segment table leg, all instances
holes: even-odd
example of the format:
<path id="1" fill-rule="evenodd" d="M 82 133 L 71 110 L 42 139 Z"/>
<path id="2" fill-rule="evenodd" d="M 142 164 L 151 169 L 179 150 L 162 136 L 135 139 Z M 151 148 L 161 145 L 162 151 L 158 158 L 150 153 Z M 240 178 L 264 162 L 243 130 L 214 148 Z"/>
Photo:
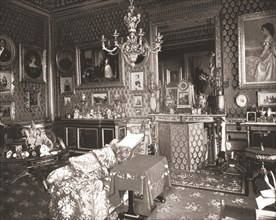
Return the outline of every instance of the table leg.
<path id="1" fill-rule="evenodd" d="M 43 174 L 39 168 L 40 167 L 34 167 L 34 169 L 38 176 L 40 176 L 41 179 L 44 187 L 46 191 L 47 193 L 48 191 L 48 187 L 46 181 L 46 180 Z"/>
<path id="2" fill-rule="evenodd" d="M 161 194 L 156 197 L 155 202 L 157 200 L 162 203 L 165 203 L 166 201 L 165 197 L 164 196 L 162 192 Z"/>
<path id="3" fill-rule="evenodd" d="M 125 219 L 123 218 L 132 219 L 142 219 L 144 218 L 140 215 L 137 215 L 134 210 L 134 194 L 132 190 L 128 190 L 128 211 L 126 212 L 120 212 L 118 215 L 119 219 Z"/>
<path id="4" fill-rule="evenodd" d="M 29 172 L 28 168 L 26 169 L 22 172 L 16 176 L 16 177 L 11 180 L 11 184 L 15 183 L 16 181 L 25 176 L 29 176 L 30 178 L 31 174 Z"/>

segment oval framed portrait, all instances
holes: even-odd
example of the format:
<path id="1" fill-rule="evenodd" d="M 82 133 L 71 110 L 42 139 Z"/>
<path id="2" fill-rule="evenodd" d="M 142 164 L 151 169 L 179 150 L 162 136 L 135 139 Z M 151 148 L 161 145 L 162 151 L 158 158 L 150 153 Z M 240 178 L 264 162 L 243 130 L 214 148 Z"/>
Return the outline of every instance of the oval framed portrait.
<path id="1" fill-rule="evenodd" d="M 15 44 L 11 38 L 5 35 L 0 35 L 0 65 L 3 66 L 8 65 L 14 60 L 16 52 L 15 49 Z"/>
<path id="2" fill-rule="evenodd" d="M 67 47 L 64 47 L 59 50 L 58 51 L 56 55 L 56 63 L 58 68 L 62 73 L 69 74 L 72 72 L 74 65 L 74 52 L 71 48 Z"/>

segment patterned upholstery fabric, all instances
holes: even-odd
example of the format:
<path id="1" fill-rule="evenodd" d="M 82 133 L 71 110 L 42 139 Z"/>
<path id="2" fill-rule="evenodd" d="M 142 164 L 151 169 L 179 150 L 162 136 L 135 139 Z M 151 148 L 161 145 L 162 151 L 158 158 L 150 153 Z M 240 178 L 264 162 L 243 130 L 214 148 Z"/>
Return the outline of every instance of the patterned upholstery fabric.
<path id="1" fill-rule="evenodd" d="M 117 165 L 117 160 L 113 151 L 111 147 L 112 146 L 106 145 L 105 147 L 100 149 L 96 149 L 92 150 L 95 155 L 100 163 L 102 167 L 106 167 L 108 170 L 112 168 L 116 165 Z"/>
<path id="2" fill-rule="evenodd" d="M 72 170 L 69 165 L 67 165 L 59 169 L 57 169 L 53 172 L 50 173 L 47 178 L 48 184 L 52 184 L 55 180 L 61 181 L 71 178 L 74 174 Z"/>
<path id="3" fill-rule="evenodd" d="M 59 168 L 53 171 L 48 175 L 47 180 L 49 187 L 50 198 L 49 209 L 52 219 L 59 220 L 97 220 L 106 219 L 111 212 L 119 205 L 120 205 L 121 199 L 119 191 L 114 191 L 114 185 L 111 184 L 110 170 L 116 166 L 117 162 L 122 162 L 134 156 L 138 151 L 139 153 L 143 142 L 134 148 L 122 147 L 117 147 L 118 140 L 113 140 L 109 145 L 101 149 L 97 149 L 82 155 L 69 158 L 70 165 Z"/>
<path id="4" fill-rule="evenodd" d="M 67 179 L 63 181 L 56 181 L 51 188 L 51 199 L 49 205 L 49 210 L 53 219 L 64 220 L 83 220 L 104 219 L 107 217 L 109 210 L 109 201 L 107 198 L 107 193 L 101 180 L 91 180 L 80 178 L 72 177 L 74 178 Z"/>
<path id="5" fill-rule="evenodd" d="M 100 179 L 106 174 L 104 174 L 100 163 L 97 158 L 93 153 L 94 152 L 90 152 L 79 156 L 77 156 L 69 158 L 69 159 L 71 166 L 72 170 L 73 169 L 75 174 L 78 176 L 88 177 L 92 177 L 96 179 Z"/>

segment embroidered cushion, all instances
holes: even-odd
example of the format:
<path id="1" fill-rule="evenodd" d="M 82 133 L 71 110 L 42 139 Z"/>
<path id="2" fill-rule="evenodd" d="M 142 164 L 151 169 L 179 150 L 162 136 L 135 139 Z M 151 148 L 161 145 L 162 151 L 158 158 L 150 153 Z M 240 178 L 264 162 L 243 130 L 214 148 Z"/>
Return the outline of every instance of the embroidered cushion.
<path id="1" fill-rule="evenodd" d="M 62 181 L 63 181 L 72 177 L 73 176 L 73 172 L 71 168 L 69 168 L 71 167 L 67 165 L 63 167 L 61 167 L 51 172 L 47 177 L 47 182 L 48 184 L 52 184 L 53 182 Z"/>
<path id="2" fill-rule="evenodd" d="M 117 160 L 113 151 L 111 147 L 112 146 L 106 145 L 105 147 L 100 149 L 96 149 L 92 150 L 93 152 L 96 156 L 98 160 L 102 166 L 107 168 L 108 170 L 112 168 L 116 165 L 117 165 Z"/>
<path id="3" fill-rule="evenodd" d="M 97 158 L 96 157 L 93 153 L 94 152 L 90 152 L 82 155 L 69 158 L 70 163 L 73 170 L 74 170 L 75 174 L 80 176 L 92 178 L 96 178 L 100 179 L 104 174 L 102 170 L 101 165 Z"/>

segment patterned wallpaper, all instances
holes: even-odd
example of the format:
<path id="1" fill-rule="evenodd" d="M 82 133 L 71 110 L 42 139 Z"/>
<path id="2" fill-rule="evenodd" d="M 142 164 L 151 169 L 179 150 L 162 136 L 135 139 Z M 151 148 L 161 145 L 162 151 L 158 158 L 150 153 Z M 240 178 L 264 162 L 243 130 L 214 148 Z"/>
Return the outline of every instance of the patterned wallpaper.
<path id="1" fill-rule="evenodd" d="M 108 10 L 106 9 L 97 9 L 97 10 L 75 15 L 70 15 L 63 17 L 59 17 L 54 20 L 54 40 L 55 48 L 58 48 L 65 42 L 69 43 L 73 47 L 86 43 L 90 43 L 92 44 L 97 43 L 100 45 L 100 40 L 103 33 L 107 38 L 111 38 L 115 28 L 123 36 L 127 36 L 127 29 L 123 22 L 123 18 L 127 11 L 128 3 L 123 6 L 117 7 Z M 130 85 L 130 80 L 129 76 L 131 71 L 135 72 L 144 71 L 144 78 L 147 80 L 150 70 L 149 61 L 145 66 L 132 68 L 126 64 L 124 69 L 125 79 L 125 87 L 101 88 L 94 88 L 82 89 L 76 88 L 75 94 L 71 96 L 71 102 L 73 106 L 78 103 L 83 93 L 91 100 L 91 92 L 105 91 L 109 90 L 110 99 L 112 104 L 115 95 L 119 95 L 121 99 L 123 99 L 127 117 L 138 117 L 145 116 L 150 112 L 148 104 L 149 95 L 145 92 L 142 93 L 143 99 L 143 108 L 133 108 L 133 97 L 135 93 L 130 92 L 129 83 Z M 135 5 L 137 10 L 142 14 L 141 22 L 138 26 L 143 29 L 146 34 L 146 38 L 149 39 L 149 23 L 148 16 L 146 12 L 146 5 Z M 62 94 L 57 102 L 59 116 L 65 116 L 64 102 L 65 101 Z M 60 74 L 57 69 L 57 77 L 58 79 Z M 59 79 L 57 81 L 57 87 L 59 87 Z M 74 76 L 76 78 L 76 72 Z M 91 103 L 87 104 L 91 106 Z"/>
<path id="2" fill-rule="evenodd" d="M 14 122 L 28 122 L 32 120 L 44 120 L 46 116 L 47 107 L 46 103 L 47 97 L 47 87 L 45 83 L 43 84 L 19 82 L 19 60 L 21 57 L 19 53 L 19 43 L 26 45 L 30 45 L 45 49 L 48 42 L 47 38 L 48 34 L 48 23 L 47 18 L 36 15 L 15 6 L 9 6 L 1 3 L 0 12 L 0 35 L 4 34 L 13 40 L 15 44 L 16 54 L 15 58 L 12 63 L 6 66 L 0 66 L 0 70 L 8 70 L 14 72 L 14 93 L 12 94 L 0 93 L 0 104 L 7 104 L 13 101 L 15 104 L 15 117 Z M 30 86 L 34 86 L 41 91 L 41 110 L 36 112 L 30 112 L 25 110 L 24 93 L 24 89 Z M 6 122 L 11 121 L 11 118 L 4 118 L 3 121 Z"/>
<path id="3" fill-rule="evenodd" d="M 223 55 L 223 64 L 224 80 L 229 79 L 230 85 L 228 88 L 225 88 L 226 112 L 228 118 L 245 118 L 246 114 L 246 108 L 241 108 L 236 105 L 235 100 L 236 95 L 240 92 L 245 93 L 248 97 L 248 106 L 256 105 L 256 89 L 244 90 L 240 90 L 239 85 L 239 71 L 238 64 L 239 60 L 238 35 L 238 16 L 245 14 L 250 13 L 268 10 L 276 9 L 276 2 L 273 0 L 243 0 L 239 1 L 229 0 L 223 0 L 222 15 Z"/>
<path id="4" fill-rule="evenodd" d="M 229 80 L 230 86 L 225 89 L 226 111 L 227 117 L 234 118 L 245 117 L 246 113 L 246 108 L 239 108 L 235 103 L 235 97 L 240 91 L 238 84 L 239 79 L 238 66 L 238 16 L 247 13 L 275 9 L 275 2 L 272 0 L 244 0 L 240 1 L 228 0 L 222 0 L 222 14 L 221 18 L 222 22 L 222 37 L 223 43 L 222 47 L 223 55 L 223 64 L 224 80 Z M 124 37 L 126 34 L 126 29 L 122 21 L 125 14 L 127 5 L 124 7 L 115 8 L 107 10 L 103 9 L 72 16 L 73 15 L 55 19 L 55 28 L 56 32 L 55 37 L 55 43 L 58 48 L 60 42 L 68 41 L 73 43 L 74 45 L 83 43 L 99 41 L 102 34 L 106 36 L 111 36 L 115 27 Z M 129 90 L 129 72 L 132 71 L 127 65 L 125 71 L 125 76 L 126 88 L 113 88 L 109 89 L 112 97 L 116 94 L 124 95 L 126 99 L 127 116 L 131 117 L 136 116 L 136 109 L 132 108 L 132 103 L 133 95 Z M 172 3 L 169 1 L 156 1 L 150 1 L 146 4 L 135 5 L 142 15 L 142 22 L 141 26 L 148 35 L 149 31 L 149 16 L 146 9 L 154 7 L 152 5 L 165 6 Z M 244 90 L 242 92 L 249 96 L 249 105 L 256 104 L 255 90 Z M 144 104 L 145 108 L 141 109 L 142 116 L 147 114 L 150 110 L 147 102 L 149 99 L 148 95 L 144 92 Z M 91 89 L 81 90 L 76 90 L 76 99 L 73 97 L 76 101 L 80 97 L 82 93 L 87 93 L 88 97 L 91 90 L 98 90 L 92 88 Z M 147 73 L 151 71 L 151 67 L 148 65 L 155 65 L 152 63 L 148 62 L 143 69 Z M 65 113 L 62 106 L 63 100 L 60 100 L 58 104 L 60 107 L 59 111 L 61 115 Z M 175 1 L 175 3 L 182 2 L 180 1 Z"/>
<path id="5" fill-rule="evenodd" d="M 28 112 L 24 110 L 24 102 L 22 98 L 22 94 L 28 83 L 19 82 L 19 59 L 18 48 L 20 43 L 36 46 L 42 48 L 46 48 L 48 44 L 48 24 L 47 18 L 33 14 L 16 6 L 10 7 L 5 4 L 0 9 L 0 33 L 7 35 L 16 43 L 16 58 L 7 68 L 11 70 L 15 73 L 15 87 L 13 95 L 0 94 L 0 103 L 14 101 L 16 113 L 15 121 L 28 121 L 32 119 L 38 120 L 44 119 L 47 113 L 47 89 L 46 84 L 35 84 L 42 92 L 41 103 L 42 110 L 34 113 Z M 234 97 L 240 92 L 238 85 L 239 76 L 238 69 L 238 16 L 243 14 L 267 10 L 275 9 L 275 1 L 271 0 L 244 0 L 240 1 L 228 0 L 222 0 L 222 13 L 223 61 L 223 71 L 225 80 L 229 79 L 230 86 L 225 88 L 226 110 L 228 117 L 245 117 L 246 109 L 238 107 L 235 103 Z M 124 37 L 126 34 L 126 29 L 123 23 L 123 17 L 126 13 L 128 4 L 121 4 L 112 8 L 105 8 L 74 15 L 66 15 L 62 17 L 53 17 L 53 32 L 54 54 L 61 45 L 69 42 L 74 47 L 79 44 L 88 43 L 99 42 L 102 34 L 111 37 L 115 27 Z M 146 80 L 149 81 L 148 77 L 149 73 L 156 70 L 151 67 L 156 65 L 150 61 L 145 66 L 132 70 L 127 64 L 125 67 L 125 87 L 120 87 L 108 88 L 111 100 L 116 95 L 120 95 L 125 101 L 126 111 L 128 117 L 145 116 L 150 111 L 148 102 L 149 96 L 146 91 L 143 94 L 143 108 L 139 109 L 133 107 L 133 97 L 136 93 L 131 93 L 129 89 L 129 73 L 132 71 L 144 71 Z M 136 8 L 142 15 L 142 21 L 140 25 L 144 30 L 146 34 L 146 38 L 149 39 L 149 16 L 147 10 L 155 6 L 164 6 L 172 1 L 164 1 L 154 0 L 143 3 L 137 3 Z M 96 89 L 90 88 L 88 89 L 76 89 L 76 93 L 72 97 L 72 102 L 77 102 L 84 92 L 89 98 L 92 91 L 102 91 L 106 89 Z M 245 90 L 243 91 L 249 98 L 249 106 L 256 103 L 255 90 Z M 56 113 L 62 117 L 64 114 L 64 103 L 62 95 L 57 101 L 58 108 Z M 59 95 L 59 72 L 55 68 L 54 73 L 57 79 L 56 86 L 57 95 Z M 176 4 L 182 0 L 175 0 Z M 137 110 L 141 112 L 137 116 Z"/>

